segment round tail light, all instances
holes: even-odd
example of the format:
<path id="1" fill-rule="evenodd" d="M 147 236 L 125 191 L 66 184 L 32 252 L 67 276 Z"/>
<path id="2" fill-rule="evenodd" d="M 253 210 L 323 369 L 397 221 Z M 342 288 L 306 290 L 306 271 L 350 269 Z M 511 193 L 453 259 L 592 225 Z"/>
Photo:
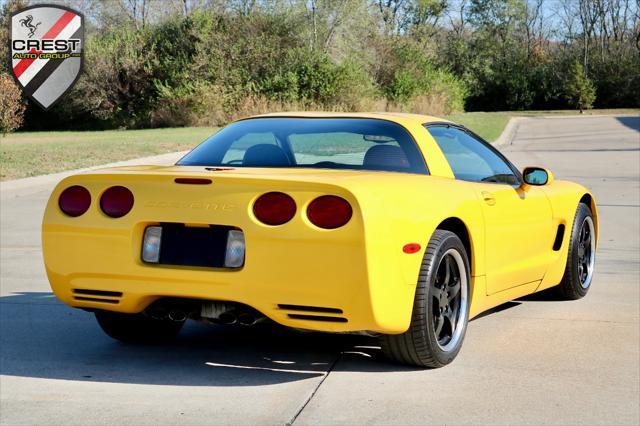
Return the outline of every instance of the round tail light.
<path id="1" fill-rule="evenodd" d="M 348 223 L 352 216 L 352 208 L 348 201 L 340 197 L 331 195 L 327 195 L 318 197 L 310 203 L 307 209 L 307 215 L 310 221 L 315 225 L 321 228 L 328 229 L 334 229 L 343 226 Z"/>
<path id="2" fill-rule="evenodd" d="M 81 186 L 76 185 L 65 189 L 60 195 L 58 204 L 61 210 L 67 215 L 73 217 L 77 217 L 82 215 L 89 209 L 91 202 L 91 196 L 88 190 Z"/>
<path id="3" fill-rule="evenodd" d="M 127 214 L 132 209 L 134 202 L 134 196 L 130 190 L 121 186 L 114 186 L 107 189 L 102 195 L 100 201 L 100 205 L 103 212 L 107 215 L 114 218 L 119 218 Z"/>
<path id="4" fill-rule="evenodd" d="M 294 199 L 286 194 L 279 192 L 270 192 L 260 196 L 255 202 L 253 206 L 253 212 L 257 219 L 268 225 L 281 225 L 289 221 L 294 217 L 297 208 Z"/>

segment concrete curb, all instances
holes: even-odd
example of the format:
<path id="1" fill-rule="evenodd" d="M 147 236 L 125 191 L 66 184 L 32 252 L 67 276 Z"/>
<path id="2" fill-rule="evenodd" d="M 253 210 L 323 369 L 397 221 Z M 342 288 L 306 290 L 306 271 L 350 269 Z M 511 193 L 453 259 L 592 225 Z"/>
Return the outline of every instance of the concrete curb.
<path id="1" fill-rule="evenodd" d="M 553 119 L 557 120 L 576 119 L 597 118 L 608 117 L 638 117 L 638 114 L 628 113 L 630 114 L 599 114 L 567 115 L 543 115 L 519 116 L 511 117 L 500 136 L 491 145 L 497 146 L 510 145 L 514 140 L 520 125 L 523 121 L 541 119 Z"/>
<path id="2" fill-rule="evenodd" d="M 514 139 L 517 133 L 521 121 L 528 119 L 527 117 L 511 117 L 508 122 L 500 136 L 491 144 L 495 146 L 499 146 L 510 145 Z"/>
<path id="3" fill-rule="evenodd" d="M 613 118 L 618 117 L 639 117 L 640 113 L 636 114 L 632 113 L 616 114 L 592 114 L 587 113 L 580 115 L 581 114 L 569 115 L 536 115 L 515 117 L 515 118 L 538 119 L 575 119 L 598 118 L 609 117 Z"/>
<path id="4" fill-rule="evenodd" d="M 51 190 L 58 182 L 67 177 L 76 174 L 104 168 L 137 165 L 170 165 L 174 163 L 189 151 L 182 151 L 152 156 L 127 160 L 85 168 L 72 170 L 51 174 L 0 182 L 0 193 L 3 198 L 11 197 L 14 193 L 21 195 L 42 191 L 44 189 Z"/>

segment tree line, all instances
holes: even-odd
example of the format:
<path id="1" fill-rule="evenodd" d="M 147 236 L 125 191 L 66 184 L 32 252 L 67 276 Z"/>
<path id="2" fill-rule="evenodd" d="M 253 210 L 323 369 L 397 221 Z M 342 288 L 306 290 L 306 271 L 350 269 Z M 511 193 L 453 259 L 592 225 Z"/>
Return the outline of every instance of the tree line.
<path id="1" fill-rule="evenodd" d="M 132 128 L 195 125 L 220 125 L 240 116 L 275 110 L 393 110 L 441 115 L 464 111 L 640 107 L 640 0 L 159 0 L 78 0 L 64 2 L 86 14 L 85 72 L 64 100 L 46 113 L 19 96 L 8 74 L 8 60 L 0 67 L 0 125 L 28 129 L 81 128 Z M 0 56 L 8 58 L 8 22 L 11 11 L 30 3 L 22 0 L 8 0 L 0 11 Z"/>

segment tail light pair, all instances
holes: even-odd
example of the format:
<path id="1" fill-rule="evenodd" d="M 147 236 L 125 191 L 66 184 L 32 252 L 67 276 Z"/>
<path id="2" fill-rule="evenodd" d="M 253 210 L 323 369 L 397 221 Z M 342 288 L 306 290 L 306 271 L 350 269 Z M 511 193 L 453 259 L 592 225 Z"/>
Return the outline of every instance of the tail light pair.
<path id="1" fill-rule="evenodd" d="M 324 229 L 334 229 L 344 226 L 352 217 L 352 207 L 345 199 L 332 195 L 324 195 L 313 200 L 307 208 L 307 216 L 314 225 Z M 285 224 L 293 218 L 297 210 L 296 204 L 292 197 L 281 192 L 270 192 L 259 197 L 254 204 L 253 211 L 257 219 L 268 225 L 275 226 Z M 132 209 L 134 202 L 134 196 L 130 190 L 122 186 L 114 186 L 107 189 L 100 198 L 100 208 L 108 216 L 115 218 L 123 217 Z M 59 207 L 67 216 L 76 217 L 80 216 L 88 210 L 91 204 L 91 194 L 87 189 L 78 185 L 64 189 L 59 198 Z"/>
<path id="2" fill-rule="evenodd" d="M 343 226 L 348 223 L 352 216 L 352 208 L 348 201 L 340 197 L 332 195 L 324 195 L 313 200 L 309 205 L 306 212 L 308 218 L 314 225 L 324 229 L 335 229 Z M 297 210 L 296 204 L 292 197 L 282 192 L 271 192 L 261 195 L 254 204 L 253 209 L 254 216 L 263 223 L 273 226 L 281 225 L 288 222 L 294 217 Z"/>
<path id="3" fill-rule="evenodd" d="M 115 218 L 123 217 L 132 209 L 134 202 L 134 196 L 130 190 L 122 186 L 114 186 L 107 189 L 100 197 L 100 206 L 102 211 L 108 216 Z M 61 194 L 58 201 L 59 206 L 62 211 L 69 216 L 74 217 L 80 216 L 88 210 L 91 204 L 91 194 L 87 189 L 79 185 L 75 185 L 65 189 Z"/>

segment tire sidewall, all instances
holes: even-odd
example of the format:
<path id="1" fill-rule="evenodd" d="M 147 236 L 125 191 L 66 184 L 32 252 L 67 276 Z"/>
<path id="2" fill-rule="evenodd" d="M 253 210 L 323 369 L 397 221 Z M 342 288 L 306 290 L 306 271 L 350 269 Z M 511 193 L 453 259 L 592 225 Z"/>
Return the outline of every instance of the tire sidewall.
<path id="1" fill-rule="evenodd" d="M 427 335 L 427 343 L 433 355 L 440 364 L 444 365 L 450 363 L 457 355 L 463 343 L 469 318 L 470 296 L 470 272 L 468 257 L 464 246 L 460 240 L 455 234 L 451 233 L 441 243 L 434 254 L 429 260 L 427 278 L 420 284 L 427 286 L 427 295 L 423 312 L 426 312 L 423 325 L 426 329 Z M 449 249 L 453 249 L 459 252 L 464 264 L 467 286 L 467 304 L 463 320 L 463 328 L 460 339 L 457 343 L 455 347 L 448 351 L 444 351 L 438 344 L 434 326 L 432 319 L 434 310 L 432 301 L 433 297 L 436 274 L 438 266 L 444 255 Z"/>
<path id="2" fill-rule="evenodd" d="M 580 203 L 577 209 L 576 214 L 572 228 L 570 247 L 567 259 L 571 286 L 573 291 L 575 292 L 581 297 L 585 296 L 591 286 L 591 281 L 586 288 L 582 286 L 578 271 L 578 248 L 580 231 L 586 218 L 589 217 L 593 220 L 593 216 L 590 209 L 584 204 Z M 597 238 L 594 234 L 591 238 Z M 590 280 L 593 281 L 593 275 Z"/>

